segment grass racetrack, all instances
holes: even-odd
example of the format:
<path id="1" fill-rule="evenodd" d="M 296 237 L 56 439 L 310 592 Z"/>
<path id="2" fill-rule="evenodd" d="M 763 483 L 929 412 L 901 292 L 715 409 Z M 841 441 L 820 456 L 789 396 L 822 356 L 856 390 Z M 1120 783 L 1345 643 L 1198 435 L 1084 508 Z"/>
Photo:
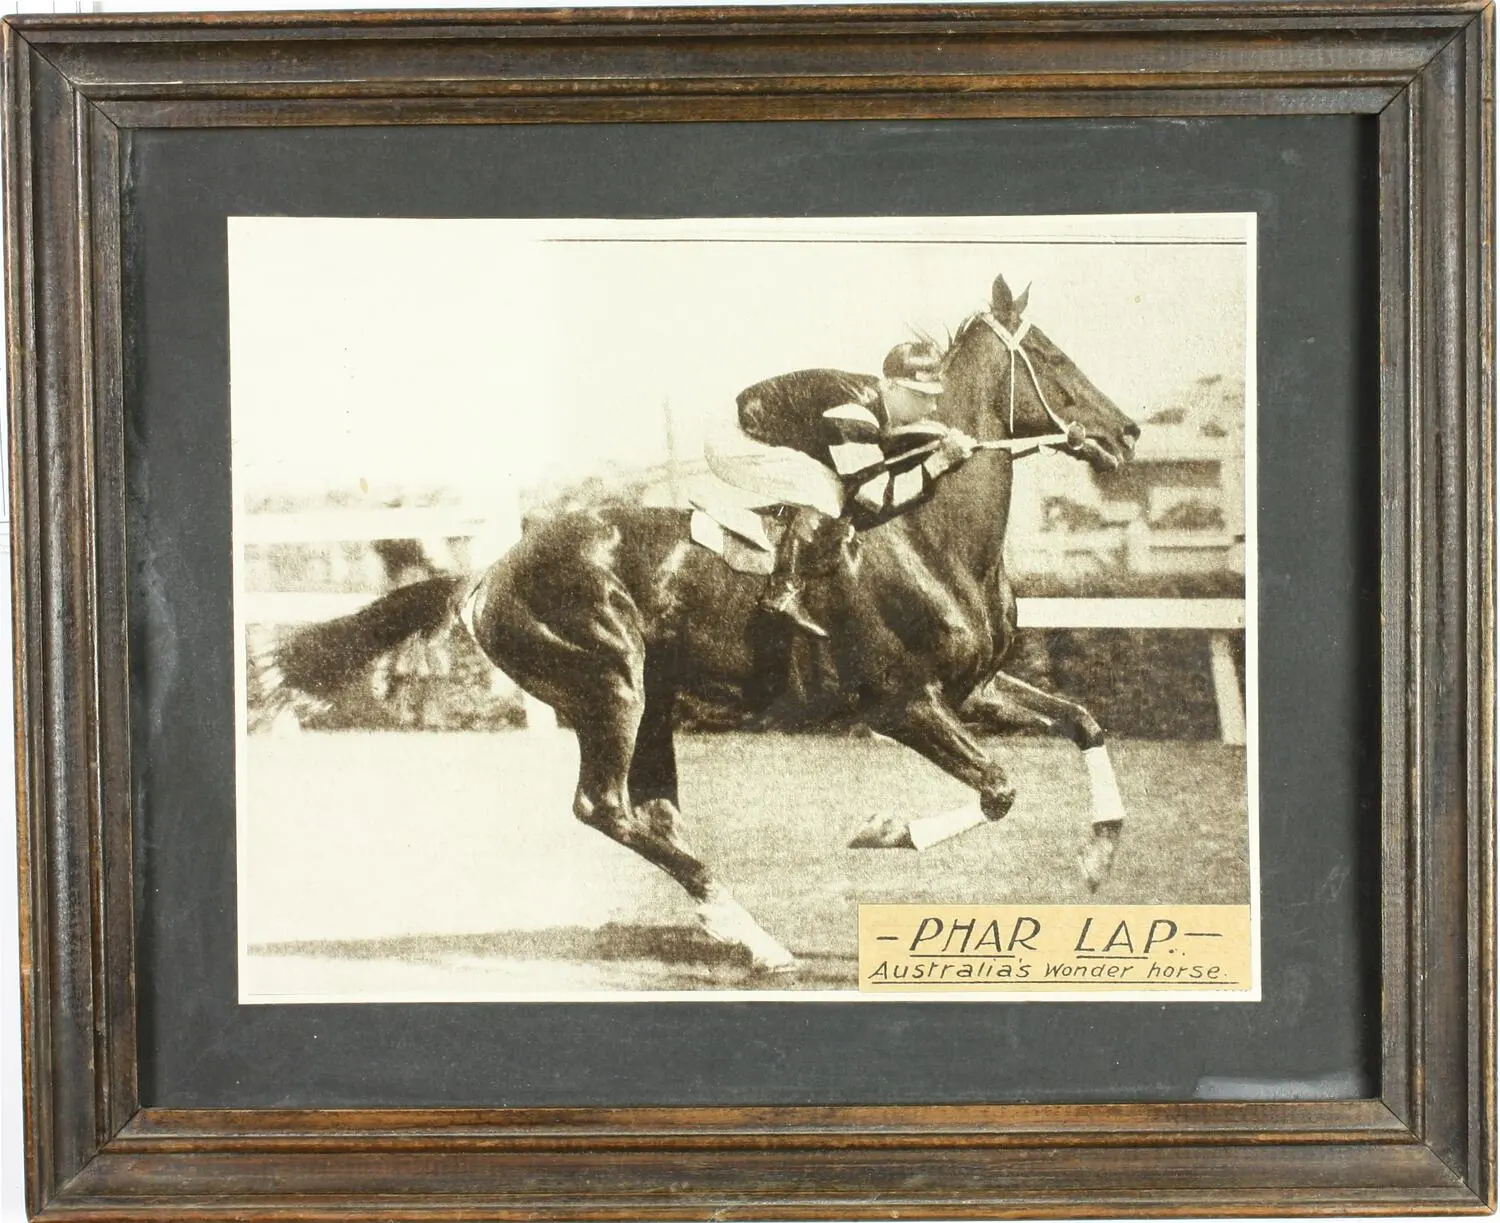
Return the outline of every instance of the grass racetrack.
<path id="1" fill-rule="evenodd" d="M 746 965 L 699 933 L 688 896 L 654 868 L 575 821 L 570 810 L 577 750 L 569 733 L 521 731 L 495 734 L 313 733 L 248 738 L 240 765 L 239 906 L 242 1000 L 463 1000 L 621 990 L 686 990 L 708 988 L 855 989 L 857 905 L 862 902 L 1082 903 L 1089 900 L 1074 859 L 1089 830 L 1089 784 L 1077 749 L 1061 741 L 1021 738 L 989 741 L 1018 789 L 1018 801 L 1004 822 L 979 827 L 925 851 L 846 849 L 851 834 L 875 812 L 910 818 L 961 805 L 971 793 L 905 748 L 878 738 L 731 734 L 680 736 L 678 749 L 687 837 L 745 907 L 802 961 L 796 975 L 746 981 Z M 1093 898 L 1101 903 L 1247 903 L 1251 886 L 1245 750 L 1208 742 L 1124 741 L 1110 744 L 1128 817 L 1112 877 Z"/>

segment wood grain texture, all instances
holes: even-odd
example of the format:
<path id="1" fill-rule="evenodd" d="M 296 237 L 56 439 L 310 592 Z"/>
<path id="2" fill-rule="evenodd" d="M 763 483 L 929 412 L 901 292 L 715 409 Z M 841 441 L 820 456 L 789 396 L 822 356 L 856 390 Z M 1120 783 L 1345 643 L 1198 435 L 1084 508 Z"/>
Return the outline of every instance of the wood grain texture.
<path id="1" fill-rule="evenodd" d="M 1357 3 L 587 11 L 22 18 L 5 25 L 6 287 L 12 443 L 28 1198 L 32 1212 L 53 1219 L 321 1219 L 962 1217 L 1481 1212 L 1494 1206 L 1494 520 L 1493 13 L 1486 5 Z M 1378 116 L 1380 353 L 1382 1044 L 1381 1100 L 1315 1103 L 863 1108 L 265 1111 L 139 1109 L 136 1080 L 125 522 L 125 364 L 121 259 L 122 149 L 138 128 L 392 124 L 1363 113 Z"/>

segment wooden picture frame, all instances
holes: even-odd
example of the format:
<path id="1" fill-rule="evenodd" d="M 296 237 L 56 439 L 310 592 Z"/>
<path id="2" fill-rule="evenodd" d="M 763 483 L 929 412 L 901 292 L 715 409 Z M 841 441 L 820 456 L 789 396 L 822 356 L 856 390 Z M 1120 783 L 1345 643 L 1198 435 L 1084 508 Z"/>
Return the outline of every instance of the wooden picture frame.
<path id="1" fill-rule="evenodd" d="M 1494 12 L 1488 5 L 1355 3 L 497 12 L 432 14 L 13 18 L 5 24 L 8 351 L 10 355 L 28 1203 L 38 1218 L 745 1218 L 1477 1213 L 1495 1208 L 1494 901 Z M 1379 169 L 1381 660 L 1380 1097 L 1351 1101 L 987 1106 L 284 1111 L 141 1109 L 137 1093 L 130 699 L 127 646 L 122 318 L 122 146 L 147 128 L 612 121 L 1321 114 L 1378 115 Z"/>

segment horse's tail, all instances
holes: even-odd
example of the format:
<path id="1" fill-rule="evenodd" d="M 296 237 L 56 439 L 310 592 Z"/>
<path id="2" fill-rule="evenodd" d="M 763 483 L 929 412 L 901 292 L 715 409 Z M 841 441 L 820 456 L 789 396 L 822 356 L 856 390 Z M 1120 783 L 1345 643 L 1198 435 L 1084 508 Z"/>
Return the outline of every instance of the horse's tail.
<path id="1" fill-rule="evenodd" d="M 354 679 L 376 659 L 416 635 L 435 633 L 457 612 L 457 598 L 469 580 L 465 575 L 449 574 L 430 578 L 397 589 L 349 615 L 299 629 L 275 645 L 261 662 L 261 670 L 272 686 L 285 686 L 317 699 L 326 699 Z"/>

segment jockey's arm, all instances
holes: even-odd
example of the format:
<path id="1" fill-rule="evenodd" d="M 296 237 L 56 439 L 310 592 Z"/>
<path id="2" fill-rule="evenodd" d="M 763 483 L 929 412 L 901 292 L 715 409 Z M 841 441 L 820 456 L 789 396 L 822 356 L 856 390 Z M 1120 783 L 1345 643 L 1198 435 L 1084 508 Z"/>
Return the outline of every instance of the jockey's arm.
<path id="1" fill-rule="evenodd" d="M 923 421 L 886 433 L 866 411 L 867 422 L 846 411 L 854 428 L 844 431 L 844 440 L 829 447 L 836 470 L 851 490 L 848 505 L 867 529 L 897 516 L 931 498 L 941 478 L 960 467 L 973 454 L 974 439 L 937 421 Z"/>

